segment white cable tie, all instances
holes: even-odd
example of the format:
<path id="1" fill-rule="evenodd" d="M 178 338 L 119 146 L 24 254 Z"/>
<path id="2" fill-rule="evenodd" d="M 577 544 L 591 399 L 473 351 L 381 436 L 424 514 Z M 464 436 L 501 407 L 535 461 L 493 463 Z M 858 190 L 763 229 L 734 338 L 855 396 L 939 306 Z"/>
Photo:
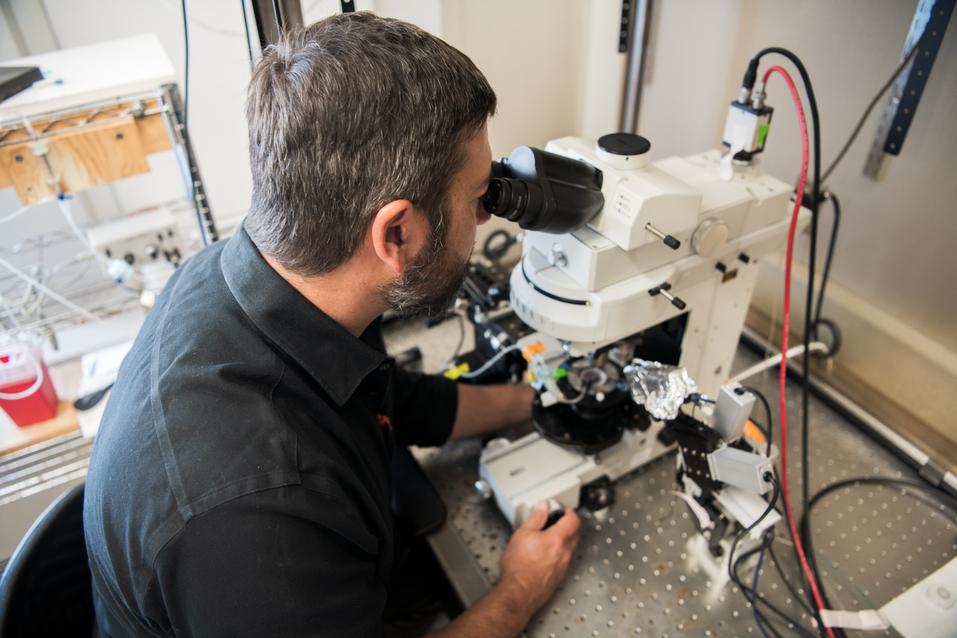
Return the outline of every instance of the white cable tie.
<path id="1" fill-rule="evenodd" d="M 736 154 L 744 150 L 747 146 L 748 128 L 739 124 L 734 126 L 729 145 L 729 151 L 720 161 L 719 177 L 724 181 L 731 181 L 734 176 L 734 172 L 733 161 Z"/>
<path id="2" fill-rule="evenodd" d="M 869 610 L 853 611 L 821 609 L 820 614 L 823 624 L 827 627 L 831 627 L 869 631 L 882 631 L 887 629 L 891 626 L 878 610 Z"/>

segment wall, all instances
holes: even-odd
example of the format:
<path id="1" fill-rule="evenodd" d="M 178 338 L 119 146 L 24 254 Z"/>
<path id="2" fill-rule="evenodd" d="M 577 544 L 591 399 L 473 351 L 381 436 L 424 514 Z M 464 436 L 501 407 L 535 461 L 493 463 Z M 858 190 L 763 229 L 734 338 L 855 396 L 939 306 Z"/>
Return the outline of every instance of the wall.
<path id="1" fill-rule="evenodd" d="M 846 346 L 838 361 L 842 366 L 953 440 L 957 440 L 957 403 L 952 392 L 957 383 L 957 335 L 952 317 L 957 316 L 957 254 L 952 245 L 957 233 L 957 182 L 952 177 L 953 142 L 957 139 L 957 26 L 952 19 L 901 155 L 892 160 L 884 180 L 876 183 L 861 173 L 880 113 L 874 113 L 857 142 L 826 185 L 840 196 L 844 211 L 832 278 L 834 285 L 824 313 L 839 320 L 847 335 Z M 736 41 L 735 67 L 741 69 L 753 51 L 772 43 L 790 48 L 802 57 L 812 78 L 821 112 L 823 161 L 825 165 L 836 155 L 869 100 L 897 65 L 916 2 L 860 0 L 830 3 L 826 12 L 813 5 L 776 0 L 746 3 Z M 767 170 L 783 177 L 796 175 L 798 128 L 781 81 L 771 80 L 777 110 L 764 165 Z M 754 302 L 768 315 L 780 301 L 780 271 L 766 268 Z M 822 213 L 822 238 L 830 229 L 829 209 Z M 806 254 L 807 237 L 801 239 L 798 255 Z M 794 293 L 803 301 L 800 279 Z M 803 316 L 803 304 L 794 310 Z"/>

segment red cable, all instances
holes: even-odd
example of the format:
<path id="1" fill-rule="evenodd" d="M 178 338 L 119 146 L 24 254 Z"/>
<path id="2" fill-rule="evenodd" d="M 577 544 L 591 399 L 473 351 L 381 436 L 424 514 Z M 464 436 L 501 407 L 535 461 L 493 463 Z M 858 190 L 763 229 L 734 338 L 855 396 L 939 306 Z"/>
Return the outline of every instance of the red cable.
<path id="1" fill-rule="evenodd" d="M 786 400 L 787 360 L 786 355 L 789 339 L 789 321 L 793 250 L 796 228 L 807 177 L 809 157 L 808 127 L 801 99 L 793 79 L 785 69 L 779 66 L 773 66 L 765 71 L 762 81 L 765 85 L 773 73 L 779 73 L 787 84 L 796 110 L 800 126 L 802 146 L 802 161 L 800 175 L 794 207 L 789 225 L 785 269 L 785 281 L 783 307 L 781 348 L 782 356 L 779 371 L 780 445 L 781 451 L 781 490 L 790 534 L 796 549 L 801 567 L 804 573 L 819 613 L 824 607 L 824 603 L 805 553 L 790 504 L 787 465 L 787 409 Z M 829 638 L 834 638 L 834 633 L 830 627 L 824 626 Z"/>

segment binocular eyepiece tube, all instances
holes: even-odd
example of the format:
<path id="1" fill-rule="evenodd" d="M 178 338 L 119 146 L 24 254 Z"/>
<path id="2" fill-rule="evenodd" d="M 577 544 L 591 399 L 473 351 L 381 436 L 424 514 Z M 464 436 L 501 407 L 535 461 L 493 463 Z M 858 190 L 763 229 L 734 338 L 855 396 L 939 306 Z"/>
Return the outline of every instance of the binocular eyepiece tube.
<path id="1" fill-rule="evenodd" d="M 602 172 L 587 163 L 526 146 L 515 148 L 510 157 L 493 163 L 491 179 L 482 203 L 490 214 L 518 223 L 521 228 L 557 234 L 571 232 L 585 225 L 600 212 L 605 202 L 601 191 Z"/>

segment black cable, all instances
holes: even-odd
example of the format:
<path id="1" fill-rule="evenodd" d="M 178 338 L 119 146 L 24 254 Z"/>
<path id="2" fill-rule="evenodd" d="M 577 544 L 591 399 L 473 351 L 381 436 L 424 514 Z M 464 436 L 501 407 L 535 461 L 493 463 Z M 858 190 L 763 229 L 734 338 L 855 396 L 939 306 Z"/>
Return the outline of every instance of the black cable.
<path id="1" fill-rule="evenodd" d="M 506 230 L 502 229 L 498 229 L 489 234 L 483 244 L 482 253 L 490 262 L 497 263 L 506 255 L 510 247 L 516 243 L 516 238 Z"/>
<path id="2" fill-rule="evenodd" d="M 841 150 L 823 173 L 822 180 L 827 180 L 844 157 L 860 132 L 874 108 L 884 94 L 893 84 L 897 79 L 900 74 L 907 66 L 915 56 L 921 43 L 923 38 L 914 44 L 914 45 L 887 81 L 879 90 L 870 102 Z"/>
<path id="3" fill-rule="evenodd" d="M 824 193 L 824 199 L 831 203 L 832 211 L 834 216 L 832 227 L 824 269 L 822 275 L 822 279 L 815 310 L 815 323 L 819 322 L 821 318 L 823 303 L 831 266 L 841 219 L 841 208 L 839 198 L 832 192 L 828 191 Z"/>
<path id="4" fill-rule="evenodd" d="M 772 482 L 773 490 L 772 496 L 766 508 L 758 518 L 738 533 L 732 543 L 729 554 L 728 565 L 729 577 L 734 578 L 734 555 L 738 545 L 743 538 L 771 513 L 774 509 L 780 493 L 780 484 L 774 476 L 772 472 L 767 472 L 764 477 L 766 481 Z"/>
<path id="5" fill-rule="evenodd" d="M 832 492 L 849 487 L 865 485 L 877 485 L 887 487 L 897 487 L 905 490 L 912 489 L 930 495 L 934 498 L 939 499 L 938 504 L 942 504 L 951 509 L 955 516 L 955 522 L 957 522 L 957 500 L 951 497 L 942 491 L 925 484 L 906 480 L 881 477 L 857 477 L 836 482 L 822 488 L 810 500 L 807 508 L 802 514 L 799 524 L 801 534 L 804 539 L 806 552 L 808 559 L 817 574 L 816 560 L 813 551 L 813 542 L 810 523 L 810 512 L 819 501 Z M 827 595 L 822 585 L 820 592 L 823 599 L 827 601 Z M 910 495 L 916 497 L 912 492 Z"/>
<path id="6" fill-rule="evenodd" d="M 761 547 L 755 567 L 751 585 L 752 590 L 749 598 L 757 627 L 764 638 L 769 638 L 768 631 L 775 636 L 781 636 L 767 620 L 759 610 L 757 602 L 758 589 L 762 566 L 766 552 L 773 541 L 773 528 L 767 530 L 762 538 Z"/>
<path id="7" fill-rule="evenodd" d="M 761 551 L 762 547 L 760 545 L 742 554 L 734 563 L 732 571 L 732 582 L 735 583 L 750 602 L 752 593 L 756 601 L 760 602 L 781 619 L 793 626 L 794 630 L 803 636 L 810 638 L 817 638 L 817 634 L 810 631 L 802 626 L 800 621 L 787 614 L 759 593 L 752 592 L 751 588 L 744 584 L 737 573 L 739 566 L 743 563 L 751 556 Z M 769 626 L 771 625 L 767 617 L 762 612 L 762 620 Z"/>
<path id="8" fill-rule="evenodd" d="M 830 320 L 822 319 L 822 309 L 834 254 L 841 220 L 841 209 L 839 200 L 834 193 L 828 191 L 823 194 L 824 200 L 830 201 L 833 214 L 833 222 L 826 257 L 816 304 L 812 326 L 812 333 L 815 340 L 819 340 L 819 328 L 825 324 L 832 333 L 832 340 L 827 355 L 829 357 L 834 356 L 842 345 L 842 334 L 836 323 Z"/>
<path id="9" fill-rule="evenodd" d="M 774 53 L 787 58 L 797 69 L 803 82 L 811 114 L 813 143 L 813 176 L 810 199 L 811 221 L 808 264 L 808 275 L 804 316 L 802 388 L 802 426 L 801 439 L 802 511 L 806 513 L 810 494 L 809 438 L 810 348 L 814 294 L 814 280 L 816 269 L 817 238 L 821 180 L 821 131 L 818 107 L 810 78 L 804 65 L 798 57 L 789 50 L 778 47 L 770 47 L 759 52 L 752 61 L 755 71 L 762 56 Z M 821 635 L 825 633 L 818 609 L 812 599 L 812 605 Z M 819 591 L 823 589 L 816 571 L 812 568 L 810 576 L 815 582 Z M 797 539 L 792 539 L 795 544 L 795 556 L 799 560 L 797 549 Z M 835 636 L 844 636 L 842 631 L 835 629 Z M 822 601 L 829 608 L 830 604 L 822 595 Z M 808 586 L 808 597 L 812 596 L 812 589 Z M 813 556 L 808 562 L 813 567 Z M 805 193 L 798 193 L 798 197 L 804 197 Z M 751 64 L 747 70 L 751 72 Z"/>
<path id="10" fill-rule="evenodd" d="M 184 41 L 184 87 L 183 110 L 183 125 L 184 129 L 188 129 L 189 99 L 189 74 L 190 52 L 190 42 L 188 24 L 188 19 L 187 0 L 181 0 Z"/>
<path id="11" fill-rule="evenodd" d="M 782 570 L 781 566 L 772 546 L 769 551 L 773 564 L 780 578 L 792 596 L 798 603 L 810 616 L 814 615 L 812 608 L 808 605 L 803 596 L 796 590 Z"/>

